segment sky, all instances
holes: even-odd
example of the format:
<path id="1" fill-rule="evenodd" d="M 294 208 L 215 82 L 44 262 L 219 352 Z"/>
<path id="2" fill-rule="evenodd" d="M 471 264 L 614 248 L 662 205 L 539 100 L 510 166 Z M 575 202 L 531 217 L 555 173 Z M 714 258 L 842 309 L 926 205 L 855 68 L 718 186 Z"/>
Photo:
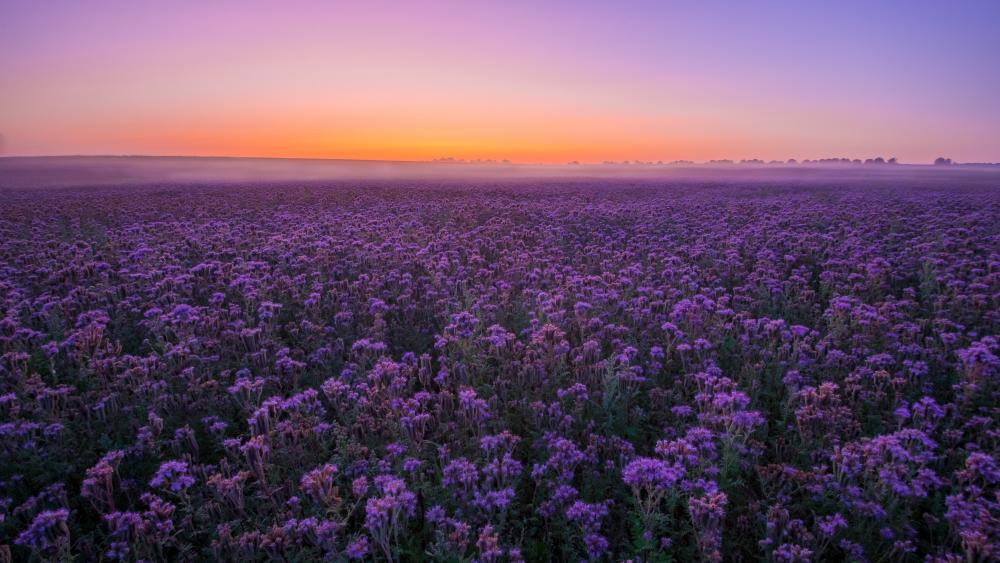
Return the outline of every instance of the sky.
<path id="1" fill-rule="evenodd" d="M 0 155 L 122 154 L 423 160 L 443 157 L 561 163 L 569 161 L 851 157 L 894 156 L 905 162 L 928 162 L 941 155 L 965 162 L 1000 161 L 1000 0 L 819 2 L 613 1 L 294 1 L 0 0 Z"/>

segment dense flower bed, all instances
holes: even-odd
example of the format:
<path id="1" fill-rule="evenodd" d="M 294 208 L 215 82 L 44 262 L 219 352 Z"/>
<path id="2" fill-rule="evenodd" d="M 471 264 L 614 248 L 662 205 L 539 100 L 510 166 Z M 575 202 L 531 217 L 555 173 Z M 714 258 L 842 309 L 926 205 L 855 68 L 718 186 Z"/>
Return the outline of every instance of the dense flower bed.
<path id="1" fill-rule="evenodd" d="M 400 560 L 775 560 L 1000 559 L 1000 298 L 1000 193 L 981 189 L 634 185 L 618 184 L 176 187 L 16 191 L 0 197 L 0 560 Z"/>

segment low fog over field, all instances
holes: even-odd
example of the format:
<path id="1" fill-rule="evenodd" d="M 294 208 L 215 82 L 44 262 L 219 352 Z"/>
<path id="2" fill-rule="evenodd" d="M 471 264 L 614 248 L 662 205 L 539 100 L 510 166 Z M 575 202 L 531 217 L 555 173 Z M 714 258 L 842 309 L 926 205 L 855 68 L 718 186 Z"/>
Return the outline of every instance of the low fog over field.
<path id="1" fill-rule="evenodd" d="M 1000 186 L 1000 166 L 953 165 L 949 166 L 910 165 L 800 164 L 691 164 L 669 165 L 642 164 L 540 165 L 523 164 L 329 160 L 319 159 L 282 159 L 187 157 L 82 157 L 20 157 L 0 158 L 0 188 L 99 186 L 147 184 L 234 183 L 400 180 L 493 181 L 608 179 L 678 182 L 724 182 L 830 184 L 839 182 L 885 184 L 897 182 L 933 185 L 957 184 L 989 186 Z"/>

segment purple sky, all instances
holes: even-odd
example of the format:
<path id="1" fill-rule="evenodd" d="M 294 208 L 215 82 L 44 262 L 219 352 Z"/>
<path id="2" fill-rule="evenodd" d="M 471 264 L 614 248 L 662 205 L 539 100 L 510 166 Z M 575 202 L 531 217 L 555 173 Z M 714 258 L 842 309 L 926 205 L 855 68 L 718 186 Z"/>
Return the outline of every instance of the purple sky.
<path id="1" fill-rule="evenodd" d="M 423 159 L 446 156 L 540 162 L 738 158 L 899 157 L 902 161 L 927 162 L 942 154 L 963 161 L 1000 161 L 1000 1 L 960 2 L 481 2 L 257 2 L 4 0 L 0 5 L 0 131 L 3 154 L 171 154 Z"/>

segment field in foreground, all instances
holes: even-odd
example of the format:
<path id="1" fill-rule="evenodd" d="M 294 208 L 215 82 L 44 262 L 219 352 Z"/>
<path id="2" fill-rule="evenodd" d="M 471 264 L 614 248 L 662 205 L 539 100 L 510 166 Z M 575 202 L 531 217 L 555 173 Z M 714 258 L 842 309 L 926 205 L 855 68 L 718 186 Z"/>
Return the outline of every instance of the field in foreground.
<path id="1" fill-rule="evenodd" d="M 956 186 L 699 186 L 551 181 L 487 186 L 414 184 L 107 188 L 7 191 L 0 199 L 0 560 L 321 560 L 557 560 L 920 560 L 927 556 L 967 561 L 1000 557 L 1000 191 Z"/>

